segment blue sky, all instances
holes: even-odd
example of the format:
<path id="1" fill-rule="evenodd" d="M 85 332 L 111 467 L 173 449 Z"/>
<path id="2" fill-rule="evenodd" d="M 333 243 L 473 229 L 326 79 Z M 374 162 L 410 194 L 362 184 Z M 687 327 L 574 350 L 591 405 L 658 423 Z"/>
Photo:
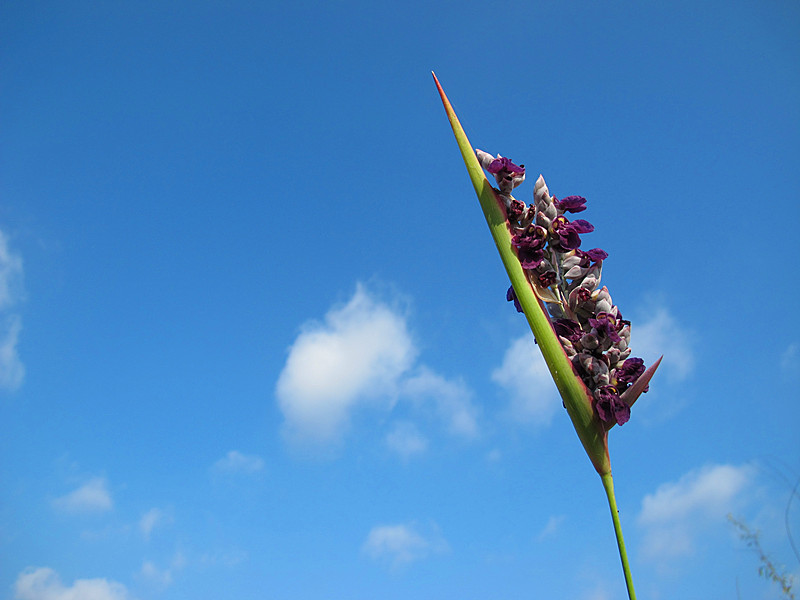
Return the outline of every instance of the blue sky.
<path id="1" fill-rule="evenodd" d="M 635 582 L 640 598 L 776 598 L 777 589 L 757 576 L 758 561 L 725 518 L 729 512 L 761 532 L 763 547 L 791 573 L 800 574 L 786 531 L 786 508 L 800 473 L 797 298 L 798 160 L 800 156 L 800 8 L 793 2 L 500 3 L 450 2 L 362 3 L 178 2 L 5 2 L 0 12 L 0 598 L 12 600 L 236 598 L 240 599 L 621 598 L 625 591 L 603 490 L 543 369 L 525 322 L 504 299 L 508 283 L 462 164 L 429 72 L 435 69 L 474 145 L 527 165 L 529 178 L 514 194 L 530 202 L 535 176 L 542 172 L 553 194 L 588 197 L 589 245 L 609 251 L 602 278 L 631 326 L 634 355 L 665 360 L 628 424 L 611 432 L 611 458 Z M 787 511 L 791 530 L 800 542 L 800 500 Z"/>

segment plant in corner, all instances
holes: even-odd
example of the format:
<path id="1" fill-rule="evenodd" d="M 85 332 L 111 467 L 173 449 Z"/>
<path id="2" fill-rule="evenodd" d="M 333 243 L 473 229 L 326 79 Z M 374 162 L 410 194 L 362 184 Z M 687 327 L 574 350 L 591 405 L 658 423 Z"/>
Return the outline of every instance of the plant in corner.
<path id="1" fill-rule="evenodd" d="M 641 358 L 630 357 L 631 326 L 613 303 L 606 287 L 600 285 L 602 265 L 608 254 L 600 249 L 581 250 L 581 235 L 592 232 L 594 227 L 584 219 L 571 220 L 568 216 L 585 210 L 586 199 L 577 195 L 559 199 L 551 195 L 541 175 L 534 185 L 534 202 L 529 205 L 513 197 L 510 192 L 525 180 L 525 168 L 504 157 L 473 149 L 435 74 L 434 79 L 462 156 L 488 225 L 511 283 L 506 296 L 526 317 L 579 438 L 602 482 L 610 508 L 629 599 L 634 600 L 635 594 L 615 497 L 608 447 L 608 433 L 616 425 L 628 422 L 631 407 L 647 387 L 661 360 L 646 369 Z M 491 185 L 483 170 L 493 176 L 498 188 Z"/>

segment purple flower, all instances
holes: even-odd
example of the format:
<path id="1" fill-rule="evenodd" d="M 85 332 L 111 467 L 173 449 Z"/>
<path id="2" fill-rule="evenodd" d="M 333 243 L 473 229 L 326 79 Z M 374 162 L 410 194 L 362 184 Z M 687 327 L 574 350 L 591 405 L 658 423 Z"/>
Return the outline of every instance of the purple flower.
<path id="1" fill-rule="evenodd" d="M 537 268 L 542 262 L 544 257 L 544 253 L 542 249 L 536 249 L 528 247 L 522 247 L 518 249 L 518 257 L 523 268 L 524 269 L 532 270 Z"/>
<path id="2" fill-rule="evenodd" d="M 550 270 L 545 272 L 538 275 L 538 281 L 541 286 L 546 288 L 554 284 L 557 280 L 557 276 L 554 271 Z"/>
<path id="3" fill-rule="evenodd" d="M 624 384 L 625 388 L 634 383 L 645 371 L 644 361 L 640 358 L 634 358 L 628 358 L 616 372 L 616 379 L 619 384 Z M 643 391 L 645 392 L 649 389 L 648 385 Z"/>
<path id="4" fill-rule="evenodd" d="M 596 262 L 604 260 L 608 257 L 608 253 L 603 250 L 599 248 L 595 248 L 584 252 L 592 261 Z"/>
<path id="5" fill-rule="evenodd" d="M 509 217 L 514 220 L 519 219 L 525 210 L 526 206 L 525 203 L 516 199 L 511 199 L 511 201 L 507 207 L 507 213 Z"/>
<path id="6" fill-rule="evenodd" d="M 586 220 L 582 219 L 577 219 L 569 224 L 576 232 L 580 234 L 594 232 L 594 226 Z"/>
<path id="7" fill-rule="evenodd" d="M 614 343 L 618 343 L 621 339 L 618 333 L 618 318 L 613 314 L 606 312 L 598 312 L 595 318 L 590 317 L 588 320 L 590 325 L 601 335 L 608 338 Z"/>
<path id="8" fill-rule="evenodd" d="M 622 425 L 628 421 L 630 417 L 630 407 L 621 400 L 616 388 L 610 385 L 604 385 L 595 390 L 594 395 L 594 403 L 595 409 L 600 419 L 605 423 Z"/>
<path id="9" fill-rule="evenodd" d="M 501 157 L 495 159 L 486 167 L 487 171 L 494 175 L 496 175 L 502 171 L 512 174 L 519 174 L 521 175 L 525 173 L 524 165 L 517 166 L 509 159 L 505 157 Z"/>
<path id="10" fill-rule="evenodd" d="M 575 196 L 567 196 L 559 201 L 554 199 L 554 203 L 558 209 L 562 212 L 578 213 L 586 209 L 585 205 L 586 201 L 585 197 Z"/>
<path id="11" fill-rule="evenodd" d="M 581 340 L 582 334 L 580 325 L 576 322 L 570 319 L 558 319 L 554 321 L 553 326 L 556 333 L 559 337 L 565 338 L 573 342 Z"/>
<path id="12" fill-rule="evenodd" d="M 513 286 L 510 286 L 507 292 L 506 297 L 507 301 L 513 301 L 517 312 L 523 313 L 524 312 L 514 290 Z"/>
<path id="13" fill-rule="evenodd" d="M 512 239 L 512 243 L 517 249 L 518 257 L 524 269 L 536 269 L 541 263 L 544 257 L 545 237 L 546 233 L 541 227 L 531 227 L 523 233 L 515 234 Z"/>
<path id="14" fill-rule="evenodd" d="M 575 250 L 580 246 L 581 240 L 578 232 L 567 219 L 562 216 L 553 221 L 553 227 L 556 234 L 558 236 L 559 244 L 564 251 Z"/>

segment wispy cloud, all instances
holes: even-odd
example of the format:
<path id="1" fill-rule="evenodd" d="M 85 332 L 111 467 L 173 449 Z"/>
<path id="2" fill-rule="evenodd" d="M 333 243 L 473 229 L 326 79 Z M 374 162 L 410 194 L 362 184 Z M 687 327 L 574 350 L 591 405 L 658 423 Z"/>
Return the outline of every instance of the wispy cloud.
<path id="1" fill-rule="evenodd" d="M 754 478 L 754 469 L 749 465 L 738 466 L 726 465 L 711 465 L 685 473 L 678 481 L 663 484 L 653 493 L 645 496 L 637 521 L 644 532 L 642 553 L 645 558 L 662 563 L 674 558 L 692 555 L 695 550 L 695 538 L 715 523 L 722 527 L 726 526 L 725 516 L 734 509 L 742 494 Z"/>
<path id="2" fill-rule="evenodd" d="M 20 316 L 12 311 L 13 307 L 20 299 L 22 295 L 22 287 L 23 265 L 21 257 L 10 250 L 7 236 L 0 230 L 0 389 L 12 391 L 20 387 L 24 379 L 25 369 L 20 359 L 17 346 L 22 324 Z"/>
<path id="3" fill-rule="evenodd" d="M 417 427 L 412 423 L 403 421 L 395 424 L 391 431 L 388 433 L 385 440 L 388 447 L 406 460 L 413 456 L 424 453 L 428 446 L 428 441 L 419 431 Z"/>
<path id="4" fill-rule="evenodd" d="M 172 521 L 172 518 L 164 511 L 155 507 L 145 513 L 140 519 L 138 524 L 140 532 L 145 539 L 149 541 L 151 534 L 156 527 L 160 527 Z"/>
<path id="5" fill-rule="evenodd" d="M 694 370 L 695 356 L 692 347 L 693 334 L 672 315 L 667 308 L 652 302 L 646 311 L 640 311 L 641 317 L 633 322 L 631 332 L 631 346 L 634 356 L 642 357 L 649 366 L 663 354 L 664 358 L 659 370 L 658 378 L 665 376 L 675 382 L 683 381 Z"/>
<path id="6" fill-rule="evenodd" d="M 792 374 L 800 372 L 800 345 L 796 343 L 791 343 L 784 351 L 781 355 L 780 364 L 782 370 L 787 373 Z"/>
<path id="7" fill-rule="evenodd" d="M 78 579 L 70 586 L 65 586 L 61 581 L 58 575 L 53 569 L 45 567 L 27 569 L 18 575 L 14 588 L 15 600 L 127 600 L 131 598 L 125 586 L 120 583 L 101 578 L 91 579 Z"/>
<path id="8" fill-rule="evenodd" d="M 402 389 L 403 396 L 409 398 L 415 402 L 431 406 L 439 419 L 443 422 L 450 433 L 470 437 L 477 435 L 478 431 L 477 418 L 477 408 L 471 403 L 471 392 L 464 382 L 460 380 L 449 380 L 425 367 L 421 367 L 416 374 L 408 378 L 403 382 Z"/>
<path id="9" fill-rule="evenodd" d="M 538 535 L 536 540 L 542 541 L 555 535 L 565 519 L 564 515 L 555 515 L 550 517 L 545 525 Z"/>
<path id="10" fill-rule="evenodd" d="M 515 421 L 544 426 L 549 425 L 554 415 L 561 405 L 561 400 L 540 351 L 536 348 L 532 334 L 526 334 L 512 341 L 506 351 L 501 366 L 492 372 L 491 378 L 504 389 L 509 398 L 509 411 Z"/>
<path id="11" fill-rule="evenodd" d="M 449 548 L 446 542 L 441 536 L 437 527 L 432 526 L 430 531 L 423 535 L 414 524 L 396 524 L 372 527 L 362 547 L 363 552 L 373 559 L 385 562 L 394 568 L 400 567 L 438 553 L 446 552 Z"/>
<path id="12" fill-rule="evenodd" d="M 54 500 L 53 504 L 57 509 L 69 512 L 103 512 L 113 509 L 113 502 L 105 478 L 99 477 L 95 477 L 90 480 L 78 488 L 67 494 Z"/>
<path id="13" fill-rule="evenodd" d="M 226 473 L 253 474 L 264 470 L 264 461 L 260 456 L 244 454 L 236 450 L 231 450 L 222 458 L 216 461 L 212 466 L 213 471 L 219 473 Z"/>
<path id="14" fill-rule="evenodd" d="M 449 433 L 473 438 L 478 433 L 477 410 L 471 400 L 472 392 L 462 380 L 445 378 L 424 365 L 415 365 L 418 350 L 410 334 L 406 318 L 400 311 L 377 299 L 359 284 L 354 295 L 347 304 L 331 309 L 322 322 L 307 323 L 290 349 L 288 358 L 276 384 L 276 396 L 285 420 L 285 430 L 291 440 L 327 443 L 339 441 L 349 424 L 352 413 L 360 407 L 369 405 L 387 412 L 403 401 L 416 416 L 431 415 L 442 423 Z M 400 444 L 399 433 L 393 441 Z"/>
<path id="15" fill-rule="evenodd" d="M 140 572 L 140 576 L 149 583 L 159 588 L 163 589 L 172 584 L 176 572 L 184 568 L 187 562 L 184 556 L 181 552 L 177 552 L 170 562 L 169 566 L 162 568 L 156 565 L 153 561 L 145 560 L 142 565 Z"/>

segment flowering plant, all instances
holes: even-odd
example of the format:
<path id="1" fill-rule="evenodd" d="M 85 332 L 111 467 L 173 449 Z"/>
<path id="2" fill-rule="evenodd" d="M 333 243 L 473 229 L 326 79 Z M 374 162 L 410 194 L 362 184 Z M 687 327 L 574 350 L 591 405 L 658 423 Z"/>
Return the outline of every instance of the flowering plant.
<path id="1" fill-rule="evenodd" d="M 615 425 L 623 425 L 630 417 L 630 407 L 647 388 L 661 358 L 646 370 L 642 359 L 630 356 L 631 327 L 614 304 L 606 287 L 599 287 L 602 265 L 608 254 L 601 249 L 580 250 L 581 235 L 592 232 L 594 227 L 584 219 L 570 220 L 566 215 L 585 211 L 586 198 L 570 195 L 560 200 L 551 196 L 542 176 L 535 183 L 533 205 L 527 205 L 511 196 L 511 191 L 525 180 L 525 168 L 500 155 L 496 157 L 480 150 L 473 150 L 435 74 L 435 81 L 458 145 L 494 240 L 511 282 L 507 297 L 526 317 L 580 440 L 601 479 L 609 503 L 629 598 L 635 600 L 635 595 L 616 503 L 608 449 L 608 431 Z M 497 189 L 492 186 L 484 173 L 484 169 L 495 178 Z"/>

